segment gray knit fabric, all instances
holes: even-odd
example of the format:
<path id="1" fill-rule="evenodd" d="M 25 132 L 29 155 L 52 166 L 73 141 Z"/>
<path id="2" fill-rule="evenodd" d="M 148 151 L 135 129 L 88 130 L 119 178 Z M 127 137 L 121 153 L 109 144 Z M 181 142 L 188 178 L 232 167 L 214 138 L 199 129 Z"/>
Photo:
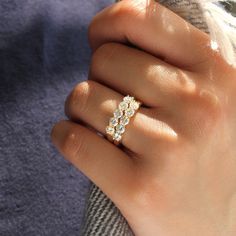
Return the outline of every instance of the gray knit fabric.
<path id="1" fill-rule="evenodd" d="M 84 231 L 82 235 L 91 236 L 114 236 L 134 236 L 129 226 L 124 218 L 120 213 L 111 200 L 107 198 L 105 194 L 97 187 L 93 185 L 91 190 L 88 204 L 85 224 Z"/>
<path id="2" fill-rule="evenodd" d="M 93 185 L 92 187 L 90 196 L 88 200 L 87 211 L 84 227 L 83 236 L 132 236 L 133 234 L 129 226 L 123 217 L 120 212 L 116 207 L 97 186 Z M 159 0 L 158 2 L 170 9 L 182 17 L 186 20 L 200 29 L 208 33 L 207 26 L 203 19 L 201 11 L 197 4 L 195 0 Z"/>

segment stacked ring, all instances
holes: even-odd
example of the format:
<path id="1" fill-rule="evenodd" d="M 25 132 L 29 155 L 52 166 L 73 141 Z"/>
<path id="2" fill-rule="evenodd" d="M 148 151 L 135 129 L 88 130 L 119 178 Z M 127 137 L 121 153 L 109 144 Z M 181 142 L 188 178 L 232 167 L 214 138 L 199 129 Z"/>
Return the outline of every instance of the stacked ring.
<path id="1" fill-rule="evenodd" d="M 106 132 L 108 139 L 117 145 L 121 142 L 122 136 L 126 130 L 126 126 L 129 124 L 130 120 L 135 114 L 139 108 L 141 104 L 141 103 L 137 101 L 132 97 L 128 95 L 124 97 L 122 103 L 121 101 L 118 107 L 114 112 L 112 117 L 110 118 L 108 126 L 106 128 Z"/>

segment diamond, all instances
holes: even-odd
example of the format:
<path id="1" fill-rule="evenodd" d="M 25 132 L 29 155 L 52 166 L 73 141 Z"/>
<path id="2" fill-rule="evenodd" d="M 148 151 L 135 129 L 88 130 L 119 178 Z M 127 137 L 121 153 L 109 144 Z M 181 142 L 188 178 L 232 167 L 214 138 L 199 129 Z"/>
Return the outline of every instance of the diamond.
<path id="1" fill-rule="evenodd" d="M 115 131 L 114 127 L 108 126 L 106 128 L 106 133 L 111 134 L 109 135 L 113 135 Z"/>
<path id="2" fill-rule="evenodd" d="M 133 110 L 137 110 L 139 108 L 140 104 L 140 103 L 134 100 L 130 102 L 130 108 L 135 109 Z"/>
<path id="3" fill-rule="evenodd" d="M 121 110 L 117 109 L 116 111 L 115 109 L 114 116 L 115 118 L 119 118 L 122 117 L 123 113 Z"/>
<path id="4" fill-rule="evenodd" d="M 120 134 L 123 134 L 125 132 L 125 128 L 124 125 L 120 124 L 119 123 L 116 127 L 116 132 Z"/>
<path id="5" fill-rule="evenodd" d="M 113 117 L 110 119 L 109 125 L 110 123 L 110 126 L 115 127 L 118 123 L 118 119 L 117 119 Z"/>
<path id="6" fill-rule="evenodd" d="M 124 97 L 123 101 L 124 99 L 124 101 L 129 103 L 130 102 L 135 99 L 133 98 L 135 97 L 132 97 L 128 95 L 129 96 Z"/>
<path id="7" fill-rule="evenodd" d="M 120 123 L 121 124 L 125 126 L 129 123 L 129 117 L 125 116 L 123 116 L 122 118 L 121 116 Z"/>
<path id="8" fill-rule="evenodd" d="M 128 117 L 132 117 L 133 116 L 135 112 L 132 108 L 128 108 L 125 112 L 125 113 Z"/>
<path id="9" fill-rule="evenodd" d="M 124 101 L 122 101 L 119 105 L 119 109 L 123 111 L 124 109 L 125 111 L 128 107 L 128 103 Z"/>
<path id="10" fill-rule="evenodd" d="M 113 140 L 120 142 L 119 141 L 121 140 L 122 136 L 118 133 L 114 133 L 113 136 Z"/>

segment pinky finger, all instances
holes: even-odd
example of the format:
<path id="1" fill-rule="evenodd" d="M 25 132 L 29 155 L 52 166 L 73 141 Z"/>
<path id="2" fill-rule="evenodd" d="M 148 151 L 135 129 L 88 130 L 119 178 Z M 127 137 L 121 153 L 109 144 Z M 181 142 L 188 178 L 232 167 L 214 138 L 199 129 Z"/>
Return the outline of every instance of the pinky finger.
<path id="1" fill-rule="evenodd" d="M 98 136 L 92 131 L 81 125 L 68 121 L 62 121 L 55 125 L 52 131 L 52 140 L 54 144 L 66 159 L 67 159 L 98 186 L 104 193 L 116 203 L 119 204 L 121 199 L 124 199 L 124 195 L 126 195 L 129 188 L 129 182 L 133 179 L 132 175 L 133 169 L 133 160 L 121 150 L 103 138 Z M 114 191 L 114 186 L 116 186 L 116 191 Z"/>

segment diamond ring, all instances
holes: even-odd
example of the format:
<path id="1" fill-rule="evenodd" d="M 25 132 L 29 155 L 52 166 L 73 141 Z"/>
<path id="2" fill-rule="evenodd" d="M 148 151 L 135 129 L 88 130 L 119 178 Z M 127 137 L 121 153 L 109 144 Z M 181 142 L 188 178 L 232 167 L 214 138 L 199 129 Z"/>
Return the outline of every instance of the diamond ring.
<path id="1" fill-rule="evenodd" d="M 106 132 L 108 139 L 117 145 L 121 142 L 122 136 L 126 130 L 126 126 L 129 124 L 130 120 L 135 114 L 139 108 L 141 104 L 141 103 L 135 100 L 135 98 L 128 95 L 124 97 L 122 103 L 121 101 L 118 107 L 114 112 L 112 117 L 110 118 L 108 126 L 106 128 Z"/>

